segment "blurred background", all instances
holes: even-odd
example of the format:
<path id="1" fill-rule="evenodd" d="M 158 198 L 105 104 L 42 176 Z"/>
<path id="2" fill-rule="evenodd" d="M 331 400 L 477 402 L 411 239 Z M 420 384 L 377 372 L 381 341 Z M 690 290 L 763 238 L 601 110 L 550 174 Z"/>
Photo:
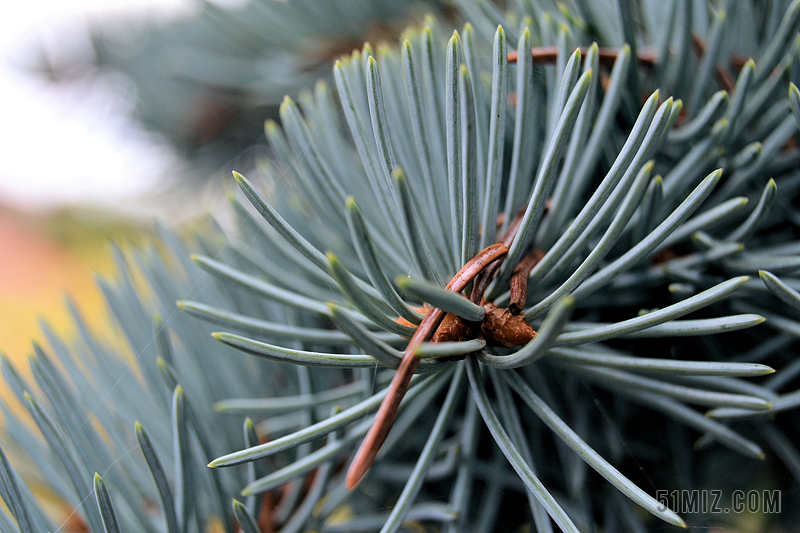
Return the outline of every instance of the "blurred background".
<path id="1" fill-rule="evenodd" d="M 173 226 L 185 225 L 223 200 L 222 188 L 229 184 L 231 170 L 248 171 L 267 150 L 263 133 L 264 119 L 277 117 L 277 106 L 285 94 L 296 97 L 322 77 L 330 77 L 332 59 L 361 47 L 363 42 L 395 41 L 401 30 L 431 11 L 440 17 L 452 16 L 445 1 L 363 0 L 361 8 L 342 11 L 336 1 L 300 0 L 216 0 L 207 3 L 194 0 L 31 0 L 6 6 L 0 21 L 0 196 L 0 350 L 16 360 L 31 352 L 31 340 L 40 340 L 39 321 L 43 316 L 59 334 L 68 333 L 70 321 L 63 300 L 69 293 L 89 323 L 106 330 L 103 301 L 94 283 L 94 275 L 114 273 L 108 243 L 135 244 L 145 238 L 155 216 Z"/>
<path id="2" fill-rule="evenodd" d="M 171 217 L 179 215 L 164 210 L 162 202 L 152 201 L 169 169 L 180 164 L 180 156 L 159 133 L 145 131 L 134 117 L 136 93 L 131 82 L 118 73 L 97 71 L 89 29 L 107 21 L 141 18 L 166 22 L 188 14 L 193 8 L 187 0 L 73 0 L 69 2 L 34 0 L 5 5 L 0 22 L 0 182 L 0 349 L 16 360 L 29 354 L 32 339 L 39 339 L 38 319 L 45 316 L 58 332 L 65 333 L 69 325 L 63 297 L 68 291 L 85 314 L 98 315 L 104 309 L 92 273 L 111 271 L 108 239 L 137 240 L 152 216 Z M 63 69 L 63 75 L 56 79 L 46 71 L 48 63 Z"/>

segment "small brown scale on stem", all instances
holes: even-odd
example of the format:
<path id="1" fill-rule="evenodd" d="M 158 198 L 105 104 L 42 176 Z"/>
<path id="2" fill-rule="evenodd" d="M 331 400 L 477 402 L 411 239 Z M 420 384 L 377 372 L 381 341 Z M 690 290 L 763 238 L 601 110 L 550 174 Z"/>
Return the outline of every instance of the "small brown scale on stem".
<path id="1" fill-rule="evenodd" d="M 471 300 L 484 306 L 485 316 L 481 322 L 469 322 L 454 314 L 445 313 L 440 309 L 426 306 L 422 309 L 426 314 L 408 343 L 396 372 L 387 390 L 386 395 L 379 408 L 374 421 L 357 452 L 347 473 L 346 484 L 348 489 L 355 488 L 369 469 L 390 430 L 400 405 L 419 362 L 414 350 L 423 342 L 455 342 L 483 338 L 489 345 L 509 347 L 524 346 L 536 336 L 536 332 L 527 322 L 521 312 L 525 304 L 528 274 L 544 254 L 539 249 L 522 259 L 513 272 L 511 283 L 511 308 L 500 308 L 482 298 L 486 289 L 494 278 L 521 224 L 523 212 L 519 212 L 509 224 L 507 230 L 497 243 L 487 247 L 466 263 L 447 285 L 446 289 L 460 294 L 474 281 L 470 296 Z"/>
<path id="2" fill-rule="evenodd" d="M 482 322 L 471 322 L 451 313 L 447 313 L 431 339 L 431 343 L 450 342 L 461 342 L 471 340 L 476 338 L 480 335 Z M 462 355 L 460 358 L 466 357 Z"/>
<path id="3" fill-rule="evenodd" d="M 509 309 L 496 307 L 492 304 L 485 304 L 486 314 L 481 324 L 481 336 L 490 345 L 509 347 L 518 347 L 523 346 L 532 340 L 538 333 L 529 325 L 522 314 L 513 314 Z"/>

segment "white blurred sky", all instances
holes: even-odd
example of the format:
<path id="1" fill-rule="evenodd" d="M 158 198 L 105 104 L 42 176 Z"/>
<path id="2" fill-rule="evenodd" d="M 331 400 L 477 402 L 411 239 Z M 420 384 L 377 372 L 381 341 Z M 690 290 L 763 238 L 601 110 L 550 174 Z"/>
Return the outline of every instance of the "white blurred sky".
<path id="1" fill-rule="evenodd" d="M 31 55 L 31 47 L 41 41 L 53 55 L 80 54 L 89 49 L 84 27 L 86 23 L 104 17 L 143 14 L 169 16 L 191 8 L 190 0 L 27 0 L 22 2 L 7 2 L 0 17 L 0 204 L 15 204 L 27 209 L 44 209 L 70 203 L 94 205 L 100 203 L 116 208 L 134 207 L 134 211 L 143 211 L 142 199 L 177 160 L 172 153 L 135 127 L 135 122 L 125 116 L 131 105 L 113 78 L 56 87 L 18 65 Z"/>

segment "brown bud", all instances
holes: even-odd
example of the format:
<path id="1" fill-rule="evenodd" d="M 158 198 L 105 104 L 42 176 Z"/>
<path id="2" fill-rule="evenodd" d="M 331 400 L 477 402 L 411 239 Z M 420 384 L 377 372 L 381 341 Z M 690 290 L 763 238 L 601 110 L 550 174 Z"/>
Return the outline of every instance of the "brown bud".
<path id="1" fill-rule="evenodd" d="M 517 347 L 525 345 L 533 339 L 537 333 L 525 320 L 523 315 L 513 315 L 508 309 L 495 307 L 492 303 L 484 306 L 486 313 L 485 317 L 481 325 L 481 333 L 487 344 L 498 345 L 509 347 Z"/>
<path id="2" fill-rule="evenodd" d="M 454 314 L 446 314 L 438 328 L 432 337 L 431 342 L 460 342 L 474 339 L 478 336 L 479 330 L 479 323 L 475 322 L 470 322 Z"/>

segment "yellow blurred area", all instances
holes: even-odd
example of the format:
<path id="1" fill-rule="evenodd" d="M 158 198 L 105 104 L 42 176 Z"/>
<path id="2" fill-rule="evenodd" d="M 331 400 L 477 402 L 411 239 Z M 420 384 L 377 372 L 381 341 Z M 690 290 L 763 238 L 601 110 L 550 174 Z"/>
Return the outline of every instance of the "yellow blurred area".
<path id="1" fill-rule="evenodd" d="M 30 214 L 8 207 L 0 206 L 0 338 L 0 347 L 23 373 L 27 374 L 27 357 L 32 351 L 32 341 L 46 343 L 39 322 L 43 318 L 59 336 L 68 336 L 74 326 L 64 300 L 65 294 L 69 294 L 92 330 L 102 338 L 108 338 L 109 320 L 102 295 L 94 280 L 94 273 L 113 274 L 113 266 L 108 244 L 110 239 L 139 240 L 144 232 L 136 225 L 101 214 L 67 209 L 44 215 Z"/>
<path id="2" fill-rule="evenodd" d="M 95 281 L 95 274 L 114 276 L 114 267 L 108 244 L 112 240 L 126 242 L 141 241 L 147 232 L 135 224 L 111 214 L 72 208 L 41 215 L 28 213 L 0 205 L 0 341 L 0 351 L 8 355 L 22 375 L 29 379 L 31 374 L 27 358 L 32 352 L 32 342 L 37 341 L 47 349 L 47 343 L 40 325 L 42 319 L 46 320 L 52 330 L 61 337 L 70 338 L 74 332 L 74 322 L 65 302 L 65 294 L 69 294 L 91 331 L 102 341 L 119 340 L 120 335 L 110 318 L 101 292 Z M 71 507 L 63 502 L 47 487 L 33 483 L 32 487 L 44 508 L 55 518 L 65 532 L 88 532 L 87 526 Z M 22 410 L 21 404 L 12 399 L 4 381 L 0 380 L 0 396 L 12 410 Z"/>

